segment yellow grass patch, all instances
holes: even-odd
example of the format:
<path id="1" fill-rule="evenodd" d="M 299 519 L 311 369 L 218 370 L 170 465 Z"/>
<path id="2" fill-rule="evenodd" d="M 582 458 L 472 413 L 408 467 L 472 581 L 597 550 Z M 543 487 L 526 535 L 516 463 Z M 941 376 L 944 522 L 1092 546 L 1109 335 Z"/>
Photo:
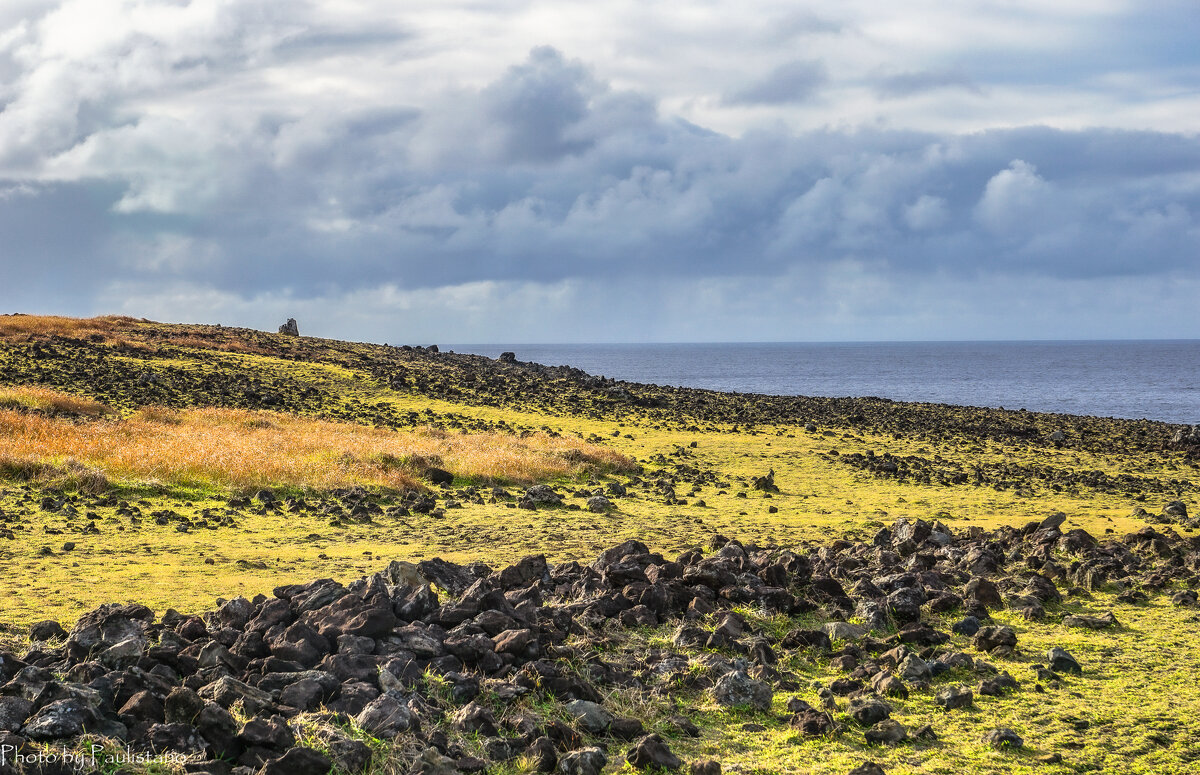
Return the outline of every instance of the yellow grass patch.
<path id="1" fill-rule="evenodd" d="M 214 486 L 234 491 L 277 485 L 323 489 L 360 485 L 405 489 L 421 487 L 417 479 L 431 466 L 442 467 L 458 477 L 479 481 L 524 483 L 593 470 L 629 470 L 633 464 L 626 456 L 600 447 L 541 434 L 520 437 L 497 433 L 462 435 L 431 429 L 402 432 L 343 423 L 305 419 L 273 412 L 218 409 L 201 409 L 182 412 L 149 407 L 126 419 L 100 419 L 82 422 L 0 408 L 0 446 L 4 451 L 4 471 L 26 473 L 18 478 L 41 479 L 36 467 L 51 464 L 61 471 L 60 461 L 77 461 L 113 478 L 186 486 Z"/>
<path id="2" fill-rule="evenodd" d="M 0 388 L 0 409 L 31 411 L 53 414 L 92 417 L 96 417 L 111 411 L 105 405 L 92 399 L 37 386 L 20 386 L 11 388 Z"/>
<path id="3" fill-rule="evenodd" d="M 136 319 L 120 316 L 106 316 L 91 318 L 76 318 L 60 316 L 50 316 L 14 314 L 0 316 L 0 338 L 61 336 L 75 338 L 84 338 L 95 335 L 107 337 L 121 324 L 133 323 Z"/>

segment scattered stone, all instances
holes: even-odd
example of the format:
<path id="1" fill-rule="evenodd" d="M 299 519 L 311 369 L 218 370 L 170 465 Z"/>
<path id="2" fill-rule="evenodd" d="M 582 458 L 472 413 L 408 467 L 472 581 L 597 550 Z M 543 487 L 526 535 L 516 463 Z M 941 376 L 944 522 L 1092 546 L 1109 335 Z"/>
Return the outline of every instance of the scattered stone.
<path id="1" fill-rule="evenodd" d="M 33 703 L 27 698 L 16 696 L 0 697 L 0 731 L 11 732 L 18 732 L 25 723 L 33 711 Z"/>
<path id="2" fill-rule="evenodd" d="M 670 724 L 683 735 L 690 737 L 699 737 L 700 733 L 699 727 L 689 719 L 683 716 L 678 715 L 667 718 L 667 722 Z"/>
<path id="3" fill-rule="evenodd" d="M 988 626 L 982 628 L 974 635 L 973 644 L 976 649 L 989 653 L 1011 653 L 1017 644 L 1017 637 L 1014 630 L 1010 627 L 1004 626 Z"/>
<path id="4" fill-rule="evenodd" d="M 416 726 L 417 722 L 415 715 L 405 702 L 403 697 L 394 691 L 388 691 L 369 703 L 356 718 L 358 725 L 368 732 L 380 738 L 391 738 Z"/>
<path id="5" fill-rule="evenodd" d="M 1075 615 L 1069 615 L 1064 617 L 1062 621 L 1063 626 L 1096 630 L 1108 629 L 1112 627 L 1119 626 L 1119 623 L 1111 612 L 1107 612 L 1101 616 Z"/>
<path id="6" fill-rule="evenodd" d="M 789 725 L 806 735 L 813 736 L 827 735 L 836 731 L 837 727 L 829 713 L 812 709 L 808 709 L 794 714 L 789 720 Z"/>
<path id="7" fill-rule="evenodd" d="M 606 497 L 602 495 L 596 495 L 587 499 L 586 504 L 588 511 L 596 513 L 601 513 L 609 511 L 614 508 L 614 504 Z"/>
<path id="8" fill-rule="evenodd" d="M 910 739 L 919 740 L 929 742 L 936 742 L 938 738 L 931 725 L 926 724 L 921 726 L 914 732 L 910 733 Z"/>
<path id="9" fill-rule="evenodd" d="M 599 775 L 607 764 L 607 757 L 601 749 L 596 747 L 589 747 L 565 754 L 559 761 L 558 772 L 564 775 Z"/>
<path id="10" fill-rule="evenodd" d="M 66 639 L 68 634 L 58 622 L 50 620 L 37 622 L 30 627 L 30 640 L 37 642 L 44 642 L 48 641 Z"/>
<path id="11" fill-rule="evenodd" d="M 897 668 L 897 673 L 900 678 L 910 684 L 926 684 L 932 677 L 932 670 L 927 663 L 915 654 L 909 654 Z"/>
<path id="12" fill-rule="evenodd" d="M 1059 673 L 1068 673 L 1082 674 L 1082 668 L 1076 659 L 1068 652 L 1064 649 L 1056 646 L 1051 648 L 1047 653 L 1048 667 L 1053 671 Z"/>
<path id="13" fill-rule="evenodd" d="M 1175 593 L 1172 597 L 1172 603 L 1177 606 L 1182 607 L 1194 608 L 1200 605 L 1200 594 L 1195 590 L 1190 589 Z"/>
<path id="14" fill-rule="evenodd" d="M 945 710 L 954 710 L 969 707 L 973 705 L 974 697 L 972 690 L 955 687 L 945 687 L 937 692 L 934 702 Z"/>
<path id="15" fill-rule="evenodd" d="M 906 699 L 909 695 L 908 689 L 902 681 L 891 674 L 881 671 L 872 677 L 872 689 L 878 694 L 884 696 L 888 696 Z"/>
<path id="16" fill-rule="evenodd" d="M 681 760 L 671 752 L 664 740 L 658 734 L 652 734 L 644 737 L 626 754 L 626 759 L 629 764 L 637 769 L 655 768 L 669 770 L 678 770 L 682 764 Z"/>
<path id="17" fill-rule="evenodd" d="M 1019 687 L 1016 681 L 1008 672 L 1003 672 L 992 678 L 984 679 L 979 686 L 979 693 L 983 696 L 1002 696 L 1010 691 L 1014 691 Z"/>
<path id="18" fill-rule="evenodd" d="M 993 610 L 1003 608 L 1003 600 L 998 587 L 993 581 L 976 576 L 970 579 L 964 588 L 963 596 L 969 606 Z"/>
<path id="19" fill-rule="evenodd" d="M 84 729 L 94 725 L 96 714 L 89 706 L 77 699 L 62 699 L 47 705 L 30 718 L 21 731 L 22 735 L 30 739 L 43 741 L 75 737 L 83 733 Z"/>
<path id="20" fill-rule="evenodd" d="M 1007 728 L 997 728 L 988 732 L 983 738 L 983 742 L 997 748 L 1021 748 L 1024 744 L 1024 740 L 1012 730 Z"/>
<path id="21" fill-rule="evenodd" d="M 426 749 L 415 759 L 407 775 L 458 775 L 458 770 L 455 761 L 445 756 L 435 748 Z"/>
<path id="22" fill-rule="evenodd" d="M 713 688 L 713 697 L 718 704 L 725 707 L 738 706 L 746 706 L 764 712 L 770 711 L 774 692 L 768 684 L 754 679 L 742 670 L 735 670 L 721 677 Z"/>
<path id="23" fill-rule="evenodd" d="M 567 713 L 573 717 L 580 728 L 592 734 L 600 735 L 605 733 L 614 720 L 614 716 L 597 703 L 585 700 L 574 700 L 566 705 L 565 709 Z"/>
<path id="24" fill-rule="evenodd" d="M 880 700 L 868 697 L 864 698 L 856 698 L 850 701 L 849 713 L 859 725 L 870 727 L 883 720 L 889 718 L 892 710 L 891 706 Z"/>
<path id="25" fill-rule="evenodd" d="M 821 627 L 823 631 L 831 641 L 845 640 L 846 641 L 857 641 L 865 637 L 868 631 L 864 626 L 843 622 L 828 622 Z"/>
<path id="26" fill-rule="evenodd" d="M 863 733 L 868 744 L 883 744 L 892 745 L 902 742 L 907 739 L 908 735 L 907 729 L 901 724 L 889 718 L 879 722 Z"/>
<path id="27" fill-rule="evenodd" d="M 549 505 L 554 506 L 561 505 L 563 501 L 562 497 L 551 488 L 545 485 L 535 485 L 525 490 L 524 499 L 536 505 Z"/>
<path id="28" fill-rule="evenodd" d="M 329 757 L 322 753 L 313 749 L 305 747 L 294 747 L 283 756 L 267 763 L 260 771 L 259 775 L 327 775 L 332 768 L 333 764 Z"/>
<path id="29" fill-rule="evenodd" d="M 452 716 L 451 723 L 453 728 L 463 732 L 480 734 L 486 737 L 491 737 L 499 734 L 495 717 L 491 710 L 473 701 Z"/>

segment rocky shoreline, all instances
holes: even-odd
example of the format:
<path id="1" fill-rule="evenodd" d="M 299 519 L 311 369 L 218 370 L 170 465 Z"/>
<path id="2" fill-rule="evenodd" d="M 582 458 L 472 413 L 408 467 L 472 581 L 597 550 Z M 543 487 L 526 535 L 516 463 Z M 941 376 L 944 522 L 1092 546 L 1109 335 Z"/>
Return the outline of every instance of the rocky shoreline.
<path id="1" fill-rule="evenodd" d="M 649 729 L 646 720 L 605 707 L 614 687 L 653 697 L 780 715 L 804 736 L 852 736 L 872 745 L 933 744 L 937 728 L 907 729 L 890 716 L 912 693 L 929 693 L 948 714 L 1014 691 L 1054 691 L 1072 674 L 1093 669 L 1061 648 L 1052 648 L 1032 674 L 1015 676 L 996 664 L 1023 649 L 1012 629 L 991 622 L 989 613 L 1006 607 L 1029 619 L 1091 629 L 1119 627 L 1114 616 L 1058 613 L 1058 603 L 1106 588 L 1130 604 L 1168 593 L 1176 605 L 1195 607 L 1200 576 L 1200 540 L 1148 527 L 1120 538 L 1064 529 L 1065 515 L 1055 514 L 1021 528 L 954 531 L 937 522 L 899 520 L 867 541 L 791 547 L 757 546 L 715 537 L 708 548 L 667 559 L 636 540 L 613 546 L 591 563 L 548 564 L 539 554 L 497 571 L 481 563 L 393 562 L 383 571 L 345 585 L 328 579 L 276 588 L 271 597 L 235 598 L 202 615 L 156 614 L 141 605 L 105 605 L 82 616 L 68 631 L 54 621 L 35 624 L 27 654 L 0 653 L 0 749 L 8 753 L 0 772 L 80 773 L 67 763 L 35 761 L 44 746 L 83 748 L 99 739 L 130 753 L 175 757 L 189 773 L 295 775 L 366 772 L 373 757 L 392 756 L 414 773 L 478 772 L 519 757 L 539 771 L 591 775 L 624 759 L 633 767 L 718 773 L 720 761 L 683 761 L 671 750 L 672 740 L 701 733 L 683 712 Z M 842 675 L 817 691 L 816 703 L 775 697 L 803 688 L 780 658 L 794 654 L 831 663 Z M 671 647 L 622 651 L 623 633 L 666 627 Z M 756 625 L 736 609 L 794 616 L 807 623 L 780 634 Z M 507 706 L 528 694 L 555 705 L 556 717 L 508 712 Z M 1002 749 L 1026 745 L 1012 729 L 979 729 L 980 738 Z M 864 761 L 858 775 L 883 771 Z M 34 763 L 14 768 L 17 753 Z"/>

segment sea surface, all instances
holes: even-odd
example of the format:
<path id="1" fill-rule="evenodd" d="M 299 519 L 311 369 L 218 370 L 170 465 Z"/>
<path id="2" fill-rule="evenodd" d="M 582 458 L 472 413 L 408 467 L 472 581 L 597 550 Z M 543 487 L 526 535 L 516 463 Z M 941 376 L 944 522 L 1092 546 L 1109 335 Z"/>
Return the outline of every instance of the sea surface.
<path id="1" fill-rule="evenodd" d="M 873 396 L 893 399 L 1073 414 L 1159 420 L 1174 423 L 1200 424 L 1200 340 L 1146 341 L 863 343 L 599 344 L 445 345 L 441 349 L 497 357 L 503 351 L 514 351 L 518 360 L 553 365 L 571 365 L 590 373 L 635 382 L 704 388 L 731 392 L 819 396 Z"/>

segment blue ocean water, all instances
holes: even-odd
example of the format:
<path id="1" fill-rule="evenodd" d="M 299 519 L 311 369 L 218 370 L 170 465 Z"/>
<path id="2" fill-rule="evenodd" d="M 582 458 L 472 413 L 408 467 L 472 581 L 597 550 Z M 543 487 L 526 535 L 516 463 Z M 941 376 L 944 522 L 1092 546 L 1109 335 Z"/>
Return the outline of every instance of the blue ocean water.
<path id="1" fill-rule="evenodd" d="M 874 396 L 906 401 L 917 401 L 1200 424 L 1200 340 L 1149 341 L 857 343 L 606 344 L 447 345 L 442 348 L 496 357 L 503 351 L 515 351 L 518 360 L 577 367 L 592 374 L 637 382 L 778 395 L 842 396 Z"/>

